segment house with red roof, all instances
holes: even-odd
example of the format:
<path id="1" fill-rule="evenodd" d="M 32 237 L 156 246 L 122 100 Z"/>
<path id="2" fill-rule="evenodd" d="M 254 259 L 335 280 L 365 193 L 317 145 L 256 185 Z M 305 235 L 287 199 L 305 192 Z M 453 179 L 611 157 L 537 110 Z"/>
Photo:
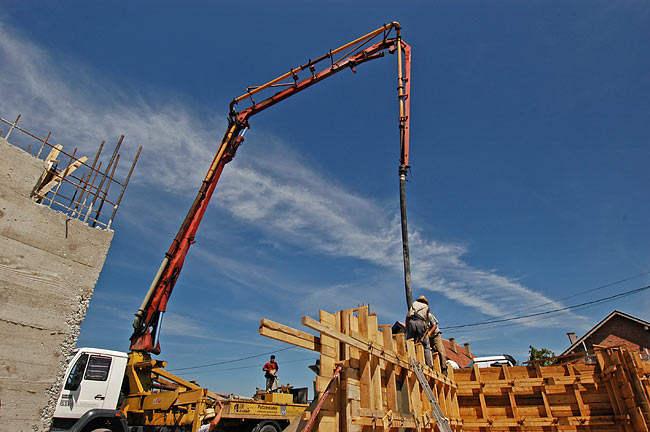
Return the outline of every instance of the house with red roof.
<path id="1" fill-rule="evenodd" d="M 643 358 L 650 358 L 650 322 L 641 319 L 616 310 L 614 310 L 584 335 L 579 338 L 572 332 L 567 333 L 571 344 L 560 356 L 565 356 L 593 350 L 595 348 L 622 347 L 630 351 L 635 351 L 639 352 Z"/>

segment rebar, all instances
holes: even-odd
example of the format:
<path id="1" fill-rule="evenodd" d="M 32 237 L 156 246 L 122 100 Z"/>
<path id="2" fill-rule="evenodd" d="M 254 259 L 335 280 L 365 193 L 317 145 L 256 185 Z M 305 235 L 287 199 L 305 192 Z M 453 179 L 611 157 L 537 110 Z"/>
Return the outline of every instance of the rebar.
<path id="1" fill-rule="evenodd" d="M 129 172 L 126 179 L 119 196 L 116 204 L 115 204 L 113 212 L 107 224 L 107 228 L 109 228 L 114 218 L 118 208 L 120 204 L 125 190 L 130 180 L 130 178 L 134 170 L 136 164 L 139 158 L 143 146 L 140 146 L 130 168 Z"/>

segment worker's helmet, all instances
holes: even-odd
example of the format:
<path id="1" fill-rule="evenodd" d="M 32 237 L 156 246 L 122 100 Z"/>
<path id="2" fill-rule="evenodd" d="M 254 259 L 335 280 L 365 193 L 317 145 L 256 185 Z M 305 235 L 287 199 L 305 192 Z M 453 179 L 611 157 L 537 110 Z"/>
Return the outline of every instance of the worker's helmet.
<path id="1" fill-rule="evenodd" d="M 423 295 L 421 295 L 417 300 L 417 301 L 422 302 L 428 305 L 429 303 L 427 298 Z"/>
<path id="2" fill-rule="evenodd" d="M 214 418 L 216 415 L 215 410 L 212 408 L 208 408 L 205 410 L 205 414 L 202 416 L 201 421 L 202 421 Z"/>

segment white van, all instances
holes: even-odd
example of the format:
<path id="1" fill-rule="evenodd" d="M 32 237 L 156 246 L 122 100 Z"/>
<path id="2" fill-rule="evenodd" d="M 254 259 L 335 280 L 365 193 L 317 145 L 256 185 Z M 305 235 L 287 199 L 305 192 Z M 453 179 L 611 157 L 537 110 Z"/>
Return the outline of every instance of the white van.
<path id="1" fill-rule="evenodd" d="M 497 367 L 503 365 L 508 366 L 512 366 L 516 365 L 516 360 L 511 356 L 507 354 L 502 355 L 488 356 L 481 357 L 477 357 L 473 358 L 467 366 L 467 368 L 473 368 L 474 364 L 478 365 L 479 368 L 492 367 Z"/>

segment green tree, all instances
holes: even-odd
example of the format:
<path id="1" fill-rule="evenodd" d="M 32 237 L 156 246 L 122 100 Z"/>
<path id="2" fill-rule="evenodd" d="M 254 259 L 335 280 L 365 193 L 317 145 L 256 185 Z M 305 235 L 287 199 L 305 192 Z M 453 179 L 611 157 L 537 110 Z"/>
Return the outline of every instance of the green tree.
<path id="1" fill-rule="evenodd" d="M 531 344 L 529 347 L 529 361 L 540 361 L 540 366 L 545 366 L 549 365 L 553 363 L 552 358 L 555 357 L 555 353 L 545 348 L 536 349 Z"/>

